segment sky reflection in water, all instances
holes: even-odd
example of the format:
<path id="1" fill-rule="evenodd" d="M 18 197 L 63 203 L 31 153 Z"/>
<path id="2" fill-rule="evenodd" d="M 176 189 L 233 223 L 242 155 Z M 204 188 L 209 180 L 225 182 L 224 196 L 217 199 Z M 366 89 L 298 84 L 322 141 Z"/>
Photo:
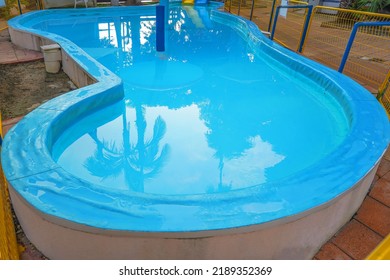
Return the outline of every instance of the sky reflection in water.
<path id="1" fill-rule="evenodd" d="M 53 150 L 54 157 L 63 168 L 75 175 L 97 184 L 104 188 L 169 195 L 213 193 L 245 188 L 280 179 L 305 168 L 333 150 L 343 139 L 348 129 L 347 122 L 339 104 L 325 95 L 323 89 L 289 76 L 278 62 L 267 56 L 259 57 L 237 33 L 229 27 L 212 21 L 207 7 L 175 7 L 170 10 L 170 19 L 166 37 L 166 52 L 160 53 L 155 52 L 155 19 L 153 15 L 101 18 L 97 21 L 87 18 L 72 23 L 77 32 L 71 32 L 66 21 L 53 21 L 40 26 L 70 39 L 123 79 L 126 97 L 124 101 L 93 113 L 67 130 L 56 143 Z"/>

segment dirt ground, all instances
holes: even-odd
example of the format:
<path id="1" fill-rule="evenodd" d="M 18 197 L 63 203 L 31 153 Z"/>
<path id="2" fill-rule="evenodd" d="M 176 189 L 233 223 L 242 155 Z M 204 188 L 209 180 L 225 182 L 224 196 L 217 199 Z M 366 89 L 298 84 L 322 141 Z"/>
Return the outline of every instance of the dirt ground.
<path id="1" fill-rule="evenodd" d="M 62 71 L 56 74 L 46 73 L 43 59 L 36 61 L 23 63 L 9 64 L 0 64 L 0 109 L 3 120 L 25 115 L 46 101 L 71 90 L 75 88 L 74 84 L 70 80 L 68 76 Z M 0 30 L 0 42 L 11 41 L 8 30 Z"/>
<path id="2" fill-rule="evenodd" d="M 0 64 L 0 109 L 4 120 L 24 115 L 31 111 L 46 101 L 51 99 L 54 97 L 70 91 L 76 87 L 74 85 L 65 73 L 61 71 L 57 74 L 51 74 L 46 72 L 44 63 L 42 60 L 33 62 L 14 64 Z"/>

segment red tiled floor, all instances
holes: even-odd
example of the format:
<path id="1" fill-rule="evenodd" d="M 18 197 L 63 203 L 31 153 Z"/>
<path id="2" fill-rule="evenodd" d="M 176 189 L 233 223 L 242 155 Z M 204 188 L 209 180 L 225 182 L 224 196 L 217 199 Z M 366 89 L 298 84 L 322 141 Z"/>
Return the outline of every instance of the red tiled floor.
<path id="1" fill-rule="evenodd" d="M 387 172 L 382 178 L 390 182 L 390 172 Z"/>
<path id="2" fill-rule="evenodd" d="M 382 160 L 378 168 L 377 174 L 380 178 L 381 177 L 387 174 L 390 170 L 390 161 L 388 160 Z"/>
<path id="3" fill-rule="evenodd" d="M 353 259 L 349 256 L 334 244 L 329 242 L 324 245 L 317 254 L 316 253 L 315 259 L 320 260 L 349 260 Z"/>
<path id="4" fill-rule="evenodd" d="M 19 116 L 21 117 L 17 117 L 12 119 L 5 120 L 2 122 L 3 126 L 3 131 L 4 137 L 5 135 L 11 127 L 19 121 L 19 120 L 23 118 L 23 116 Z"/>
<path id="5" fill-rule="evenodd" d="M 356 219 L 383 237 L 390 233 L 390 208 L 379 202 L 371 197 L 367 196 L 359 209 L 355 218 Z"/>
<path id="6" fill-rule="evenodd" d="M 385 152 L 384 156 L 384 160 L 385 159 L 390 161 L 390 149 L 389 149 Z"/>
<path id="7" fill-rule="evenodd" d="M 379 201 L 388 207 L 390 207 L 390 181 L 389 181 L 384 178 L 382 178 L 375 182 L 375 183 L 370 193 L 370 196 Z M 390 217 L 387 218 L 390 219 Z"/>
<path id="8" fill-rule="evenodd" d="M 346 225 L 331 241 L 335 245 L 348 255 L 352 257 L 352 259 L 361 260 L 365 259 L 372 250 L 381 242 L 383 238 L 378 234 L 359 222 L 354 219 Z"/>

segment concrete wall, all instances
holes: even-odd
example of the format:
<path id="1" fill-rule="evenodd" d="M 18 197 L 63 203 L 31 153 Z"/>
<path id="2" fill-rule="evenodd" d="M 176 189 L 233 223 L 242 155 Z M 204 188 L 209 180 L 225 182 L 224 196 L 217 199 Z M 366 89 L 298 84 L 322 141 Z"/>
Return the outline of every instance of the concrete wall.
<path id="1" fill-rule="evenodd" d="M 73 0 L 43 0 L 42 3 L 43 1 L 44 8 L 51 8 L 70 7 L 74 7 L 75 1 Z M 96 6 L 96 0 L 88 0 L 88 7 Z M 79 1 L 79 5 L 84 5 L 83 0 L 76 0 Z"/>

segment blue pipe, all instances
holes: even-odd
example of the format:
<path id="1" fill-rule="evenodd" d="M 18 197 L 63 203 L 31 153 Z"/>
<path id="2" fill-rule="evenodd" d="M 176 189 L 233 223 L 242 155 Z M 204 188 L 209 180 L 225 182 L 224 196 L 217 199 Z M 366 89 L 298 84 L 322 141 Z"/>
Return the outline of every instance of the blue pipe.
<path id="1" fill-rule="evenodd" d="M 355 23 L 352 30 L 344 53 L 339 67 L 338 72 L 342 73 L 343 71 L 350 52 L 353 42 L 357 32 L 358 28 L 362 26 L 390 26 L 390 22 L 386 21 L 388 22 L 361 22 Z"/>

